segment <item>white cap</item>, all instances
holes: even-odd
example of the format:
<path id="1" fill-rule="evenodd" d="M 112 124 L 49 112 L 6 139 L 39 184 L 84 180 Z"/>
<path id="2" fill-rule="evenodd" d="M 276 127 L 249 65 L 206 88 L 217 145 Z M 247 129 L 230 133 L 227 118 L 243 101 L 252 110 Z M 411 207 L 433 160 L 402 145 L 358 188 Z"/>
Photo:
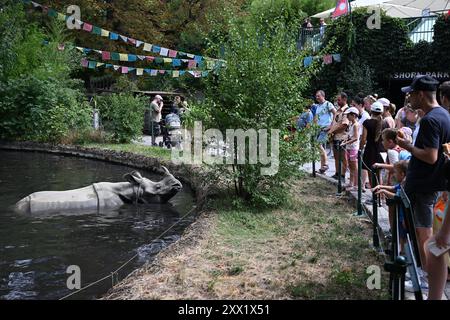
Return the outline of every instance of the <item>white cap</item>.
<path id="1" fill-rule="evenodd" d="M 384 111 L 384 106 L 380 103 L 382 102 L 376 101 L 378 102 L 374 102 L 371 106 L 371 110 L 372 112 L 376 112 L 383 113 Z"/>
<path id="2" fill-rule="evenodd" d="M 156 99 L 158 99 L 163 100 L 163 99 L 160 95 L 156 95 L 155 98 Z"/>
<path id="3" fill-rule="evenodd" d="M 360 114 L 358 109 L 354 107 L 351 107 L 347 109 L 344 113 L 345 114 L 353 113 L 357 115 L 359 115 Z"/>
<path id="4" fill-rule="evenodd" d="M 384 107 L 388 107 L 390 105 L 390 101 L 386 98 L 381 98 L 376 101 L 380 102 Z"/>

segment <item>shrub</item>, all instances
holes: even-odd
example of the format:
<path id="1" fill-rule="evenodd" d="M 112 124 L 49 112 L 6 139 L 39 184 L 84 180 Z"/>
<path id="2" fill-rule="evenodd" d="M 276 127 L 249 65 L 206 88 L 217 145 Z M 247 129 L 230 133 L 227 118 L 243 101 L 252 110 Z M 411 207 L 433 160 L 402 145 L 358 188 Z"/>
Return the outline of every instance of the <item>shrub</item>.
<path id="1" fill-rule="evenodd" d="M 0 138 L 56 142 L 59 142 L 73 130 L 77 130 L 83 132 L 89 129 L 91 122 L 91 109 L 89 105 L 83 101 L 83 97 L 78 90 L 70 88 L 61 87 L 59 82 L 54 79 L 41 80 L 31 75 L 21 79 L 9 80 L 8 82 L 0 84 Z"/>
<path id="2" fill-rule="evenodd" d="M 102 96 L 98 98 L 98 105 L 103 125 L 106 131 L 110 133 L 114 142 L 121 143 L 129 143 L 133 139 L 138 138 L 142 133 L 144 122 L 144 113 L 147 106 L 147 100 L 143 97 L 136 97 L 129 93 L 123 94 L 114 94 L 107 96 Z"/>
<path id="3" fill-rule="evenodd" d="M 297 115 L 304 103 L 303 93 L 311 75 L 315 69 L 314 65 L 305 71 L 302 62 L 303 57 L 296 50 L 293 30 L 276 21 L 271 22 L 271 33 L 266 33 L 266 26 L 259 28 L 252 19 L 249 23 L 236 23 L 230 26 L 229 40 L 225 45 L 225 53 L 226 67 L 215 76 L 211 77 L 207 85 L 206 98 L 203 104 L 195 108 L 192 116 L 197 116 L 197 120 L 203 120 L 203 129 L 217 128 L 225 135 L 227 129 L 241 129 L 245 131 L 252 130 L 267 129 L 269 146 L 267 152 L 270 153 L 271 129 L 280 130 L 280 138 L 273 137 L 279 142 L 279 157 L 273 162 L 278 162 L 278 172 L 274 175 L 262 175 L 261 169 L 269 166 L 261 163 L 250 164 L 248 152 L 244 155 L 246 164 L 218 164 L 210 165 L 211 178 L 216 178 L 234 188 L 237 196 L 244 199 L 252 205 L 274 207 L 285 203 L 289 187 L 286 182 L 298 171 L 299 165 L 311 156 L 311 147 L 305 147 L 300 153 L 299 146 L 307 146 L 310 142 L 308 135 L 296 135 L 292 140 L 286 141 L 281 138 L 288 133 L 287 127 L 291 118 Z"/>

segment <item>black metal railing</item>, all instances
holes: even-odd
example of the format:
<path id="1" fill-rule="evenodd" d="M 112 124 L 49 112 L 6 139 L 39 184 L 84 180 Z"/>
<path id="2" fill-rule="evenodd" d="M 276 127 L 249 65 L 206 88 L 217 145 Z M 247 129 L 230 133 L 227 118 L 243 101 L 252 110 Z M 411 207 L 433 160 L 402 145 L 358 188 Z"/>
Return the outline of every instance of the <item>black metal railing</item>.
<path id="1" fill-rule="evenodd" d="M 405 281 L 406 271 L 408 271 L 411 279 L 414 293 L 416 300 L 423 300 L 418 273 L 418 268 L 421 267 L 421 262 L 415 226 L 414 224 L 412 208 L 408 197 L 403 188 L 401 188 L 399 194 L 395 196 L 392 204 L 395 208 L 391 226 L 392 232 L 392 242 L 390 252 L 389 259 L 384 266 L 386 271 L 390 272 L 390 293 L 393 300 L 405 300 Z M 402 220 L 404 221 L 404 246 L 402 251 L 401 244 L 401 232 L 400 232 Z"/>

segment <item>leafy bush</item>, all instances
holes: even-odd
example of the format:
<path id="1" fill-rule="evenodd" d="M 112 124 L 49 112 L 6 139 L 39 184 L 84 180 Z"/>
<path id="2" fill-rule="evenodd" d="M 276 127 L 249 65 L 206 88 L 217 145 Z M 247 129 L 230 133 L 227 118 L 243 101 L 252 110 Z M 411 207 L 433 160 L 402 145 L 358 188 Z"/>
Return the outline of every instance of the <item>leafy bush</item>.
<path id="1" fill-rule="evenodd" d="M 271 129 L 280 130 L 280 137 L 272 136 L 279 145 L 279 157 L 272 162 L 278 162 L 278 172 L 273 175 L 263 175 L 260 169 L 268 167 L 260 162 L 250 165 L 248 151 L 245 155 L 245 164 L 219 164 L 209 165 L 212 178 L 219 177 L 219 181 L 226 183 L 235 190 L 237 196 L 256 206 L 278 206 L 285 203 L 288 191 L 287 180 L 297 172 L 300 164 L 311 157 L 312 148 L 308 147 L 310 139 L 307 134 L 297 135 L 291 140 L 287 141 L 280 138 L 289 134 L 287 127 L 291 118 L 297 116 L 305 100 L 302 95 L 312 74 L 317 69 L 313 66 L 305 70 L 302 63 L 303 58 L 296 49 L 294 37 L 296 33 L 282 22 L 272 21 L 270 34 L 266 33 L 266 27 L 253 23 L 259 19 L 251 19 L 249 23 L 236 23 L 230 26 L 229 40 L 225 45 L 225 53 L 226 67 L 217 75 L 210 78 L 207 87 L 206 98 L 203 104 L 195 108 L 191 116 L 203 121 L 203 129 L 214 128 L 219 129 L 225 137 L 226 129 L 242 129 L 243 131 L 264 129 L 268 130 L 268 153 L 270 153 Z M 306 146 L 300 152 L 299 146 Z"/>
<path id="2" fill-rule="evenodd" d="M 114 94 L 106 96 L 102 96 L 98 98 L 98 105 L 102 122 L 106 131 L 110 133 L 114 142 L 123 143 L 129 143 L 133 139 L 138 138 L 142 133 L 144 122 L 144 113 L 147 106 L 147 100 L 143 97 L 136 97 L 129 93 L 123 94 Z"/>
<path id="3" fill-rule="evenodd" d="M 74 49 L 66 48 L 63 52 L 57 49 L 58 45 L 67 41 L 67 31 L 62 22 L 53 21 L 45 29 L 27 21 L 21 4 L 8 1 L 0 16 L 0 73 L 0 138 L 57 142 L 61 142 L 74 132 L 83 135 L 89 128 L 91 124 L 91 109 L 83 100 L 81 81 L 71 79 L 71 73 L 78 69 L 80 56 Z M 48 39 L 48 45 L 43 44 L 44 39 Z"/>
<path id="4" fill-rule="evenodd" d="M 42 141 L 59 142 L 72 131 L 76 130 L 82 132 L 86 131 L 90 128 L 92 110 L 88 104 L 83 101 L 83 97 L 78 90 L 69 88 L 61 87 L 58 81 L 51 79 L 41 80 L 32 75 L 21 79 L 16 79 L 0 84 L 0 137 L 8 139 L 17 138 L 15 139 Z"/>

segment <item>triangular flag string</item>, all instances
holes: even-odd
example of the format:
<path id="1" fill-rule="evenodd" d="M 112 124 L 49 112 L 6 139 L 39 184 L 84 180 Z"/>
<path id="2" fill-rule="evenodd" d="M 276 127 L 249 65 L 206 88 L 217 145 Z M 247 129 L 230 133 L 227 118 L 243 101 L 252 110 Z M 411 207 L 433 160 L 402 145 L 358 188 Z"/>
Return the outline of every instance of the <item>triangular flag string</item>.
<path id="1" fill-rule="evenodd" d="M 85 68 L 94 69 L 100 68 L 100 67 L 113 70 L 119 72 L 123 74 L 128 74 L 135 71 L 137 76 L 141 76 L 145 73 L 151 76 L 163 75 L 167 75 L 171 76 L 175 78 L 179 77 L 183 75 L 190 75 L 195 78 L 200 78 L 209 76 L 210 71 L 190 70 L 189 71 L 183 70 L 171 70 L 161 69 L 141 68 L 137 68 L 125 66 L 106 63 L 99 62 L 94 60 L 82 59 L 81 62 L 81 66 Z"/>
<path id="2" fill-rule="evenodd" d="M 118 60 L 123 61 L 136 62 L 139 58 L 139 60 L 158 64 L 156 63 L 170 64 L 174 67 L 181 67 L 183 63 L 187 64 L 188 69 L 192 69 L 204 66 L 204 62 L 200 61 L 188 59 L 162 58 L 151 56 L 145 56 L 123 53 L 112 52 L 89 48 L 84 47 L 76 46 L 76 49 L 85 54 L 90 54 L 88 53 L 94 52 L 102 56 L 102 60 Z M 217 67 L 220 62 L 212 61 L 212 63 L 206 65 L 206 70 L 212 70 Z"/>
<path id="3" fill-rule="evenodd" d="M 110 40 L 118 41 L 119 39 L 128 44 L 138 48 L 144 44 L 143 49 L 145 51 L 152 52 L 161 56 L 173 58 L 178 57 L 185 57 L 198 61 L 196 62 L 205 61 L 219 61 L 223 64 L 226 63 L 224 60 L 216 59 L 175 50 L 170 49 L 152 44 L 116 33 L 93 25 L 82 21 L 77 20 L 76 23 L 81 26 L 81 30 L 104 37 L 109 37 Z M 30 0 L 21 0 L 27 4 L 31 3 L 35 9 L 38 8 L 42 8 L 42 12 L 56 18 L 67 20 L 67 16 L 52 9 Z"/>

